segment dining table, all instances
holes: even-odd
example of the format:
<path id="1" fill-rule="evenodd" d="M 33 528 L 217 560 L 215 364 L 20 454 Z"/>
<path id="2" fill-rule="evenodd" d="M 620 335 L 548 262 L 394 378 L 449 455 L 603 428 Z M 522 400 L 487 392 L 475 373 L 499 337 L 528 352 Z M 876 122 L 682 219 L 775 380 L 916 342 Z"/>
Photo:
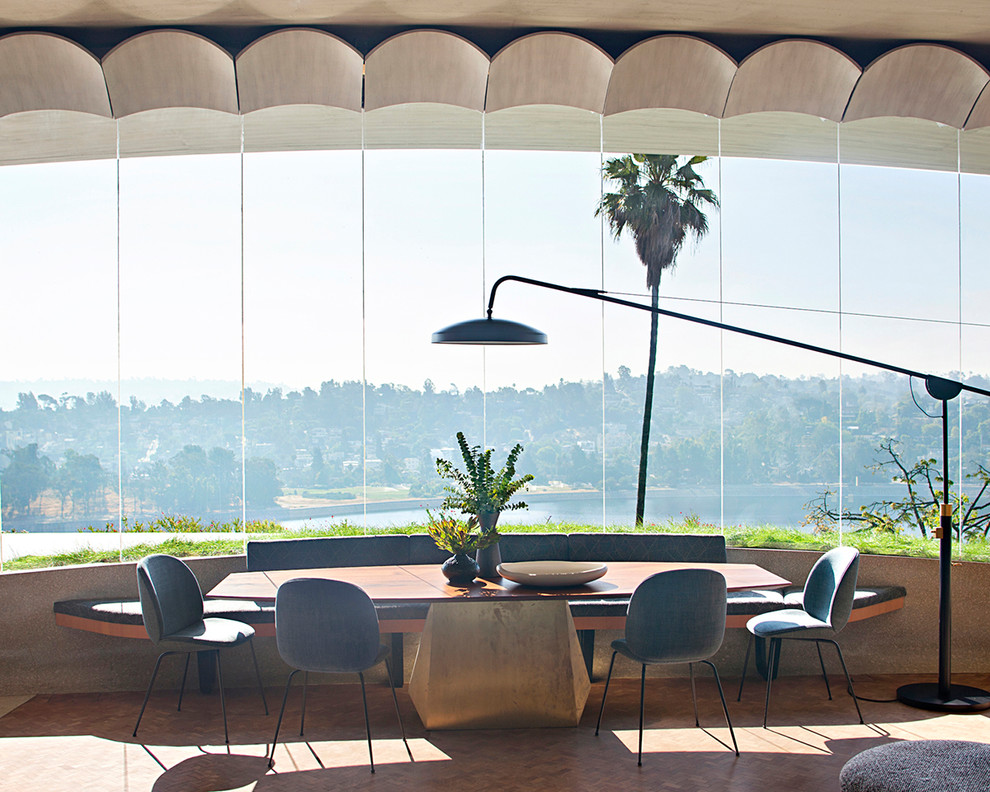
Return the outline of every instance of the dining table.
<path id="1" fill-rule="evenodd" d="M 628 599 L 643 580 L 661 571 L 702 568 L 715 570 L 724 575 L 728 591 L 784 588 L 791 582 L 755 564 L 629 561 L 608 563 L 604 576 L 578 586 L 535 587 L 503 578 L 479 579 L 467 585 L 450 585 L 437 564 L 318 568 L 231 573 L 207 593 L 211 597 L 274 602 L 280 583 L 298 577 L 342 580 L 360 586 L 376 604 L 429 604 L 425 619 L 408 619 L 381 623 L 382 632 L 422 632 L 409 683 L 409 694 L 426 729 L 510 728 L 578 725 L 591 687 L 569 602 L 584 600 Z M 599 629 L 620 625 L 598 622 Z"/>

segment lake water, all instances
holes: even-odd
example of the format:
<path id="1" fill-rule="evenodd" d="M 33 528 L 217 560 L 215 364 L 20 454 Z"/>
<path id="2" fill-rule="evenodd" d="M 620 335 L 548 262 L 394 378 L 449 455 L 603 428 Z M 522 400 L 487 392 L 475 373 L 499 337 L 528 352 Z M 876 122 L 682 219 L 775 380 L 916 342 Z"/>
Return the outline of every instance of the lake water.
<path id="1" fill-rule="evenodd" d="M 702 522 L 720 526 L 724 517 L 725 525 L 758 525 L 768 523 L 784 527 L 800 527 L 806 515 L 808 502 L 817 497 L 821 488 L 811 485 L 726 486 L 723 500 L 717 487 L 690 490 L 661 490 L 648 493 L 645 516 L 646 522 L 660 524 L 695 514 Z M 528 509 L 504 512 L 499 524 L 573 523 L 591 525 L 633 525 L 635 513 L 635 493 L 631 491 L 609 492 L 604 498 L 601 492 L 572 492 L 528 493 L 523 498 L 529 505 Z M 441 498 L 361 503 L 354 502 L 325 507 L 298 509 L 274 509 L 248 514 L 248 519 L 271 518 L 291 529 L 347 521 L 357 526 L 386 527 L 426 521 L 425 508 L 439 509 Z M 4 520 L 3 532 L 56 533 L 76 533 L 91 524 L 102 525 L 107 519 L 69 520 L 48 523 L 29 520 Z M 867 503 L 882 497 L 903 497 L 897 488 L 860 487 L 847 489 L 857 503 Z M 239 518 L 239 512 L 215 516 L 221 522 Z"/>
<path id="2" fill-rule="evenodd" d="M 644 518 L 647 523 L 662 523 L 695 515 L 704 523 L 721 524 L 723 508 L 725 523 L 731 525 L 753 525 L 770 524 L 799 528 L 807 513 L 807 504 L 819 494 L 819 488 L 812 486 L 786 486 L 777 486 L 725 488 L 724 506 L 719 492 L 716 488 L 687 491 L 665 491 L 648 493 Z M 633 525 L 635 513 L 635 492 L 610 493 L 603 498 L 601 492 L 527 494 L 524 499 L 529 505 L 528 509 L 504 512 L 500 518 L 500 524 L 574 523 L 592 525 Z M 386 527 L 425 521 L 425 508 L 437 509 L 440 499 L 424 499 L 419 502 L 369 503 L 366 511 L 364 504 L 350 504 L 326 509 L 302 519 L 279 519 L 288 528 L 312 527 L 345 520 L 352 524 L 370 527 Z M 856 491 L 859 501 L 881 497 L 881 492 Z"/>

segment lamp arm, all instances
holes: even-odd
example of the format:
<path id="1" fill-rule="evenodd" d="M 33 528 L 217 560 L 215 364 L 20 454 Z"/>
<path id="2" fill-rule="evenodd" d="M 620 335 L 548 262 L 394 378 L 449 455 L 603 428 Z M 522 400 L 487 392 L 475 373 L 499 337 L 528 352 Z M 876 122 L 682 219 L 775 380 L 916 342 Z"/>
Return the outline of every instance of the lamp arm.
<path id="1" fill-rule="evenodd" d="M 766 333 L 694 316 L 610 296 L 604 290 L 571 287 L 516 275 L 506 275 L 496 280 L 491 289 L 486 316 L 491 320 L 496 291 L 503 282 L 513 281 L 590 298 L 609 303 L 637 309 L 664 316 L 781 344 L 921 379 L 925 381 L 930 394 L 937 399 L 954 399 L 960 389 L 990 397 L 990 391 L 956 381 L 878 361 Z M 931 392 L 934 387 L 938 393 Z"/>

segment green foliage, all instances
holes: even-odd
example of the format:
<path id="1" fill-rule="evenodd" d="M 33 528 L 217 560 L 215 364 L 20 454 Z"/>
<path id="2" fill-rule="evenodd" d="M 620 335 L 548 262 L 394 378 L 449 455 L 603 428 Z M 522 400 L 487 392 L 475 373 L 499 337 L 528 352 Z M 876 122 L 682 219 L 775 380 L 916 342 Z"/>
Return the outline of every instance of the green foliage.
<path id="1" fill-rule="evenodd" d="M 47 487 L 55 470 L 54 464 L 44 455 L 39 456 L 37 442 L 2 452 L 10 461 L 0 478 L 0 500 L 3 504 L 4 516 L 9 517 L 19 514 L 29 514 L 31 504 Z"/>
<path id="2" fill-rule="evenodd" d="M 633 154 L 608 160 L 603 169 L 603 176 L 616 186 L 616 191 L 603 194 L 595 216 L 604 216 L 617 240 L 627 228 L 634 238 L 637 254 L 647 269 L 647 285 L 650 289 L 659 284 L 662 271 L 674 267 L 677 256 L 689 234 L 700 240 L 709 229 L 707 217 L 702 210 L 704 204 L 718 209 L 719 201 L 714 192 L 706 188 L 702 178 L 695 170 L 695 166 L 707 161 L 705 156 L 681 156 L 669 154 Z"/>
<path id="3" fill-rule="evenodd" d="M 876 447 L 879 457 L 867 470 L 889 474 L 891 481 L 905 485 L 905 498 L 882 500 L 863 506 L 856 512 L 831 506 L 829 499 L 835 493 L 827 488 L 806 506 L 809 510 L 804 524 L 813 526 L 816 532 L 833 531 L 839 519 L 851 524 L 859 524 L 856 533 L 900 534 L 907 525 L 916 529 L 923 539 L 933 535 L 940 524 L 940 505 L 942 501 L 943 478 L 938 460 L 922 457 L 909 466 L 901 454 L 898 441 L 887 438 Z M 985 499 L 990 483 L 990 470 L 978 463 L 976 471 L 965 475 L 979 482 L 979 490 L 973 495 L 950 489 L 950 498 L 953 509 L 952 525 L 955 538 L 986 538 L 990 529 L 990 499 Z"/>
<path id="4" fill-rule="evenodd" d="M 182 515 L 163 515 L 144 524 L 139 521 L 131 522 L 127 516 L 123 516 L 121 532 L 126 533 L 244 533 L 243 524 L 239 518 L 228 522 L 212 521 L 204 526 L 198 518 Z M 272 520 L 248 521 L 246 532 L 271 534 L 284 532 L 282 525 Z M 110 521 L 104 527 L 88 526 L 83 532 L 100 533 L 116 533 L 117 529 L 114 522 Z"/>
<path id="5" fill-rule="evenodd" d="M 454 483 L 443 488 L 448 494 L 442 504 L 441 509 L 454 509 L 468 514 L 483 515 L 524 508 L 528 505 L 523 502 L 509 503 L 512 497 L 534 479 L 532 474 L 516 477 L 515 464 L 524 447 L 517 443 L 509 453 L 505 464 L 497 474 L 491 464 L 492 448 L 482 451 L 480 446 L 469 446 L 462 431 L 456 435 L 466 471 L 455 468 L 448 460 L 440 458 L 436 460 L 437 471 L 442 479 L 450 480 Z"/>
<path id="6" fill-rule="evenodd" d="M 438 547 L 454 554 L 468 553 L 488 547 L 497 542 L 499 537 L 496 531 L 485 532 L 480 529 L 477 517 L 473 514 L 466 520 L 461 520 L 448 513 L 441 511 L 435 515 L 427 509 L 428 520 L 427 531 Z"/>
<path id="7" fill-rule="evenodd" d="M 772 525 L 756 526 L 726 526 L 724 534 L 728 546 L 804 550 L 822 552 L 840 544 L 838 533 L 827 531 L 811 534 Z M 894 534 L 880 534 L 869 532 L 844 532 L 841 544 L 856 547 L 864 554 L 938 558 L 939 542 L 933 539 Z M 212 540 L 172 537 L 161 543 L 144 544 L 123 549 L 123 561 L 136 561 L 151 553 L 164 552 L 181 557 L 235 555 L 243 553 L 243 536 L 229 539 Z M 262 538 L 270 533 L 282 538 L 304 538 L 322 536 L 347 536 L 371 534 L 421 534 L 428 531 L 428 525 L 414 523 L 386 528 L 365 529 L 346 522 L 288 531 L 267 521 L 248 523 L 250 538 Z M 117 550 L 81 550 L 50 556 L 23 556 L 3 564 L 5 570 L 38 569 L 92 563 L 115 563 L 120 559 Z M 608 533 L 686 533 L 719 534 L 717 525 L 703 523 L 693 514 L 684 519 L 640 526 L 612 525 L 607 528 Z M 551 533 L 602 532 L 601 525 L 547 522 L 538 524 L 504 526 L 502 533 Z M 990 562 L 990 541 L 976 535 L 957 545 L 960 560 Z"/>

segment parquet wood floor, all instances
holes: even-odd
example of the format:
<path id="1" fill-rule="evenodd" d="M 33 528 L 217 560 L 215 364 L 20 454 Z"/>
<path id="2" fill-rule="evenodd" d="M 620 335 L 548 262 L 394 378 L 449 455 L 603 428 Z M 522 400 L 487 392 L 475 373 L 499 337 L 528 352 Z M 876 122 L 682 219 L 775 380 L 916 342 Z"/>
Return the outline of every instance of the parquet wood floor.
<path id="1" fill-rule="evenodd" d="M 741 756 L 732 755 L 713 682 L 700 678 L 698 690 L 703 730 L 694 727 L 687 679 L 648 679 L 643 768 L 636 767 L 638 679 L 613 680 L 600 736 L 593 735 L 604 683 L 595 683 L 579 728 L 446 732 L 425 732 L 405 691 L 399 690 L 399 701 L 415 761 L 410 761 L 400 740 L 390 697 L 383 684 L 368 687 L 377 773 L 370 775 L 359 685 L 311 686 L 307 710 L 305 742 L 298 734 L 300 690 L 291 695 L 274 771 L 268 771 L 264 757 L 274 728 L 281 690 L 267 691 L 274 713 L 264 717 L 256 689 L 234 690 L 227 697 L 232 750 L 225 752 L 218 698 L 188 691 L 182 712 L 175 712 L 175 692 L 153 693 L 137 740 L 131 736 L 142 693 L 38 695 L 0 718 L 0 790 L 90 792 L 269 790 L 498 790 L 502 792 L 579 792 L 583 790 L 755 792 L 838 792 L 838 773 L 845 761 L 859 751 L 895 739 L 952 738 L 990 742 L 990 716 L 933 714 L 894 703 L 861 702 L 867 725 L 858 724 L 854 708 L 838 679 L 833 680 L 834 701 L 827 701 L 820 677 L 788 677 L 775 684 L 769 729 L 762 729 L 763 687 L 754 681 L 748 685 L 741 703 L 734 702 L 734 680 L 725 680 Z M 898 684 L 922 679 L 884 676 L 856 678 L 857 692 L 867 698 L 890 699 Z M 956 675 L 955 681 L 990 687 L 990 677 Z"/>

